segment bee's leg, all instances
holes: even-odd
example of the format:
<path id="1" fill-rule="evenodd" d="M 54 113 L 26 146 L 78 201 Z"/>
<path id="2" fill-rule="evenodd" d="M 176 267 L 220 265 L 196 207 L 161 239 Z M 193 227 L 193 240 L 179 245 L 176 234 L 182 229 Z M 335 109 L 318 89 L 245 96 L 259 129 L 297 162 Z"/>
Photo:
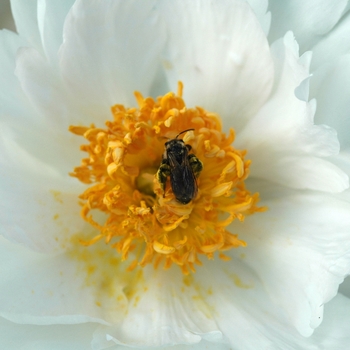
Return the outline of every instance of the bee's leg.
<path id="1" fill-rule="evenodd" d="M 189 154 L 188 156 L 188 160 L 191 167 L 196 177 L 199 175 L 203 168 L 203 165 L 201 161 L 193 154 Z"/>
<path id="2" fill-rule="evenodd" d="M 163 159 L 161 164 L 157 172 L 156 176 L 159 183 L 163 191 L 163 198 L 165 195 L 165 188 L 167 177 L 170 176 L 170 166 L 167 159 Z"/>

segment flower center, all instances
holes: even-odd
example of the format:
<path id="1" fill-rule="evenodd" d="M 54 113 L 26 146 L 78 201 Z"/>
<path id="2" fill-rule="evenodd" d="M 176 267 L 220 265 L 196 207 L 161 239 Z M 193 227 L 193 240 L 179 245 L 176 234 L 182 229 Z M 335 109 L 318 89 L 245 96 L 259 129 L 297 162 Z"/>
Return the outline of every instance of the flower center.
<path id="1" fill-rule="evenodd" d="M 246 190 L 244 182 L 249 173 L 250 161 L 244 159 L 246 151 L 233 149 L 234 132 L 231 128 L 228 136 L 222 133 L 219 117 L 199 107 L 187 108 L 182 98 L 182 85 L 180 82 L 177 94 L 169 93 L 156 99 L 144 98 L 139 92 L 135 94 L 139 108 L 126 108 L 119 104 L 111 108 L 113 120 L 105 122 L 106 128 L 71 126 L 70 131 L 85 138 L 89 143 L 81 146 L 82 150 L 88 153 L 88 157 L 70 174 L 89 186 L 79 197 L 83 202 L 81 216 L 97 230 L 97 235 L 80 242 L 87 247 L 102 239 L 121 255 L 121 260 L 132 258 L 128 270 L 151 263 L 156 267 L 162 263 L 166 269 L 173 264 L 180 266 L 184 275 L 195 270 L 195 264 L 201 265 L 201 255 L 211 259 L 217 251 L 222 260 L 230 260 L 223 251 L 247 245 L 226 229 L 233 220 L 243 221 L 245 216 L 265 209 L 257 206 L 259 196 Z"/>

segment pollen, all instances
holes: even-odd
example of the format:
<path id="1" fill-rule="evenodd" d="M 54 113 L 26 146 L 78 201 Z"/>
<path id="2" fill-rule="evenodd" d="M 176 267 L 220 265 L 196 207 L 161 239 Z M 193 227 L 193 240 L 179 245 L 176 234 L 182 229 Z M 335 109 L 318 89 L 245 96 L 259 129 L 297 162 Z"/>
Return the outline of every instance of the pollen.
<path id="1" fill-rule="evenodd" d="M 245 182 L 249 174 L 250 161 L 245 159 L 247 151 L 233 148 L 235 134 L 232 128 L 227 135 L 223 132 L 219 116 L 200 107 L 187 108 L 182 97 L 183 84 L 179 83 L 177 94 L 170 92 L 156 99 L 143 97 L 139 92 L 134 92 L 138 107 L 128 108 L 121 105 L 111 106 L 111 120 L 107 120 L 104 127 L 88 126 L 71 126 L 69 131 L 85 138 L 87 142 L 80 147 L 87 155 L 70 175 L 78 179 L 88 187 L 79 197 L 82 206 L 81 217 L 94 228 L 94 235 L 80 239 L 80 243 L 85 246 L 90 246 L 102 240 L 121 260 L 126 262 L 126 269 L 130 271 L 139 266 L 143 267 L 150 263 L 157 269 L 160 265 L 167 269 L 174 264 L 180 267 L 185 275 L 195 271 L 195 266 L 202 264 L 203 258 L 214 259 L 215 255 L 226 262 L 230 258 L 223 253 L 231 249 L 247 246 L 245 242 L 238 238 L 238 234 L 230 232 L 229 227 L 234 220 L 244 221 L 246 216 L 266 209 L 258 206 L 259 193 L 252 194 L 246 189 Z M 188 130 L 178 137 L 190 151 L 202 164 L 202 171 L 198 174 L 190 169 L 189 173 L 195 179 L 194 184 L 197 188 L 194 198 L 187 204 L 180 203 L 175 197 L 169 174 L 176 169 L 170 163 L 164 184 L 160 184 L 157 172 L 162 162 L 166 142 L 172 140 L 184 130 Z M 180 181 L 186 181 L 185 177 Z"/>

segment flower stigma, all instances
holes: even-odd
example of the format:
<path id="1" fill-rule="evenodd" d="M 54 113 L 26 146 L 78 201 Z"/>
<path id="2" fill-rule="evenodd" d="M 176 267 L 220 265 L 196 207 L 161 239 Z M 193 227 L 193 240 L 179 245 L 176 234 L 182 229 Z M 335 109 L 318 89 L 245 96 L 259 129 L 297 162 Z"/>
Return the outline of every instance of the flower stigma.
<path id="1" fill-rule="evenodd" d="M 130 272 L 136 267 L 151 264 L 156 268 L 161 264 L 167 269 L 173 264 L 177 264 L 185 275 L 195 271 L 195 265 L 201 265 L 201 255 L 213 260 L 216 251 L 222 260 L 230 259 L 224 252 L 233 248 L 246 246 L 245 242 L 226 229 L 236 219 L 243 222 L 246 215 L 266 210 L 264 207 L 258 207 L 259 193 L 252 194 L 246 189 L 244 181 L 248 178 L 250 161 L 244 159 L 246 150 L 237 150 L 232 146 L 235 131 L 231 128 L 228 137 L 223 133 L 220 119 L 216 114 L 207 112 L 201 107 L 187 108 L 182 97 L 183 84 L 179 82 L 177 95 L 171 92 L 156 99 L 150 97 L 144 98 L 139 92 L 135 92 L 138 108 L 127 108 L 122 105 L 114 105 L 111 109 L 113 120 L 107 121 L 105 128 L 72 126 L 68 129 L 76 135 L 83 136 L 89 143 L 81 146 L 81 150 L 88 153 L 88 157 L 83 159 L 80 165 L 70 174 L 89 186 L 79 197 L 82 201 L 81 217 L 95 228 L 95 234 L 88 239 L 80 240 L 81 245 L 90 246 L 101 240 L 119 253 L 122 261 L 131 260 L 127 268 Z M 163 188 L 156 173 L 161 165 L 166 142 L 174 139 L 181 131 L 192 129 L 178 136 L 191 151 L 204 167 L 195 180 L 198 190 L 194 198 L 186 205 L 176 200 L 168 175 Z M 171 165 L 169 171 L 173 171 Z"/>

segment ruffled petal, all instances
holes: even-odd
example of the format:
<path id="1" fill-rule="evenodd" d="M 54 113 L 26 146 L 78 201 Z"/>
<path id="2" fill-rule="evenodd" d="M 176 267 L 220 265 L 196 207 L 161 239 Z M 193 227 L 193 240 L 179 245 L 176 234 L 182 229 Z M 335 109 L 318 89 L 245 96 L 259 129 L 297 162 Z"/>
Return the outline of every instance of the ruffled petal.
<path id="1" fill-rule="evenodd" d="M 319 40 L 320 36 L 327 34 L 337 23 L 345 12 L 348 0 L 327 0 L 323 1 L 313 0 L 287 0 L 283 1 L 277 0 L 269 0 L 269 9 L 272 14 L 272 18 L 271 27 L 269 35 L 269 41 L 272 42 L 284 36 L 287 31 L 292 30 L 294 33 L 301 48 L 301 52 L 308 50 Z"/>
<path id="2" fill-rule="evenodd" d="M 167 25 L 168 39 L 168 46 L 163 64 L 168 82 L 171 89 L 175 88 L 178 80 L 184 81 L 184 97 L 188 106 L 199 105 L 212 112 L 219 113 L 227 127 L 234 126 L 237 131 L 256 113 L 269 96 L 273 80 L 273 64 L 265 35 L 251 8 L 244 1 L 222 1 L 218 2 L 204 1 L 177 2 L 171 1 L 160 1 L 159 6 Z M 196 14 L 197 21 L 185 17 L 187 13 Z"/>
<path id="3" fill-rule="evenodd" d="M 348 149 L 341 151 L 335 158 L 334 156 L 333 162 L 340 168 L 350 177 L 350 149 Z M 350 202 L 350 189 L 348 189 L 339 194 L 337 194 L 337 197 L 347 201 Z"/>
<path id="4" fill-rule="evenodd" d="M 350 276 L 349 276 L 345 278 L 344 282 L 340 285 L 339 289 L 339 293 L 340 293 L 347 297 L 348 298 L 350 298 Z"/>
<path id="5" fill-rule="evenodd" d="M 288 344 L 288 338 L 292 338 L 297 335 L 297 332 L 287 325 L 286 318 L 276 305 L 273 304 L 264 290 L 262 283 L 252 270 L 239 260 L 234 259 L 230 262 L 214 261 L 216 263 L 206 264 L 196 272 L 196 280 L 200 282 L 199 292 L 203 298 L 211 308 L 212 315 L 226 339 L 235 350 L 251 350 L 267 348 L 272 349 L 281 349 Z M 288 329 L 290 335 L 286 338 L 285 329 Z"/>
<path id="6" fill-rule="evenodd" d="M 314 345 L 316 349 L 338 349 L 340 350 L 348 348 L 350 343 L 350 300 L 339 293 L 336 297 L 325 306 L 325 313 L 324 320 L 320 327 L 316 329 L 312 337 L 311 337 L 306 340 L 310 345 Z"/>
<path id="7" fill-rule="evenodd" d="M 28 325 L 22 325 L 16 324 L 2 318 L 0 318 L 0 348 L 3 349 L 39 350 L 63 350 L 86 350 L 91 348 L 91 342 L 92 334 L 97 325 L 90 323 L 75 325 L 54 325 L 50 326 Z"/>
<path id="8" fill-rule="evenodd" d="M 335 59 L 319 67 L 313 74 L 311 82 L 311 94 L 317 101 L 318 106 L 315 117 L 317 123 L 328 124 L 336 130 L 340 142 L 341 150 L 350 150 L 350 139 L 349 135 L 350 125 L 350 117 L 349 113 L 350 109 L 350 100 L 349 96 L 350 86 L 350 54 L 346 54 Z"/>
<path id="9" fill-rule="evenodd" d="M 324 303 L 334 296 L 338 285 L 349 271 L 349 203 L 342 200 L 308 193 L 296 194 L 274 186 L 258 188 L 270 210 L 266 213 L 248 218 L 244 226 L 235 226 L 249 244 L 244 256 L 235 252 L 233 263 L 210 263 L 199 269 L 194 280 L 185 279 L 178 270 L 158 271 L 145 268 L 143 278 L 137 277 L 137 288 L 116 269 L 111 280 L 102 273 L 93 283 L 89 280 L 95 269 L 86 250 L 77 257 L 68 242 L 60 240 L 83 230 L 79 217 L 74 186 L 62 176 L 75 156 L 72 145 L 64 135 L 69 121 L 86 122 L 105 119 L 113 103 L 132 103 L 129 97 L 135 88 L 147 95 L 152 90 L 162 72 L 158 65 L 165 38 L 162 25 L 151 3 L 108 1 L 101 3 L 79 0 L 65 20 L 71 2 L 60 3 L 58 10 L 49 2 L 39 0 L 38 7 L 31 0 L 25 5 L 27 18 L 17 11 L 16 17 L 22 34 L 27 29 L 26 41 L 37 49 L 23 49 L 18 56 L 17 73 L 24 94 L 11 76 L 11 97 L 20 107 L 7 103 L 4 134 L 12 128 L 17 130 L 0 139 L 1 177 L 7 179 L 1 195 L 6 205 L 2 208 L 1 219 L 3 233 L 14 241 L 44 253 L 39 254 L 1 239 L 1 255 L 5 261 L 0 287 L 5 296 L 0 302 L 1 314 L 14 321 L 42 324 L 87 322 L 94 321 L 102 324 L 94 334 L 93 347 L 99 350 L 117 344 L 136 346 L 161 346 L 181 343 L 225 349 L 227 340 L 235 349 L 257 349 L 265 346 L 274 349 L 316 349 L 320 344 L 333 348 L 342 348 L 348 344 L 348 328 L 337 323 L 342 321 L 348 325 L 349 303 L 337 296 L 328 320 L 308 339 L 302 338 L 290 324 L 286 313 L 300 333 L 308 335 L 321 323 Z M 164 64 L 169 83 L 173 88 L 176 81 L 171 68 L 178 74 L 189 74 L 206 94 L 198 98 L 199 91 L 183 78 L 190 103 L 202 105 L 225 116 L 226 123 L 240 130 L 268 98 L 273 79 L 271 59 L 259 24 L 243 2 L 230 2 L 223 6 L 236 11 L 234 23 L 216 15 L 219 4 L 193 3 L 184 4 L 163 5 L 171 39 L 177 45 Z M 286 51 L 275 49 L 276 58 L 280 53 L 292 67 L 290 71 L 281 63 L 275 66 L 286 74 L 276 85 L 290 96 L 294 110 L 290 115 L 283 107 L 283 96 L 275 93 L 272 104 L 245 128 L 240 139 L 245 148 L 252 144 L 252 157 L 256 176 L 294 187 L 339 191 L 347 187 L 346 177 L 338 168 L 320 157 L 336 155 L 339 147 L 333 129 L 313 125 L 314 103 L 308 103 L 307 79 L 309 55 L 299 61 L 293 42 L 286 37 Z M 67 335 L 67 344 L 52 336 L 52 347 L 67 348 L 83 335 L 90 339 L 94 325 L 89 328 L 78 326 Z M 199 4 L 203 23 L 184 23 L 185 33 L 181 39 L 180 15 Z M 335 15 L 316 26 L 316 35 L 333 26 Z M 254 129 L 264 135 L 253 142 L 243 137 Z M 199 40 L 193 49 L 185 45 L 188 34 Z M 50 68 L 53 62 L 58 63 L 63 75 L 53 74 Z M 243 22 L 251 28 L 243 35 L 235 31 Z M 32 118 L 38 128 L 20 123 L 25 117 Z M 251 0 L 253 11 L 266 14 L 266 6 L 255 6 Z M 62 29 L 64 21 L 65 40 L 57 62 L 57 51 L 62 42 Z M 35 340 L 42 328 L 28 325 Z M 131 11 L 140 27 L 130 26 L 128 20 Z M 10 44 L 11 55 L 20 44 L 16 38 Z M 261 57 L 258 66 L 251 63 L 249 55 Z M 110 41 L 100 39 L 108 30 Z M 222 37 L 214 36 L 222 24 Z M 215 72 L 214 76 L 203 75 L 202 67 L 207 72 Z M 61 249 L 69 253 L 46 254 Z M 182 47 L 186 48 L 184 56 L 178 57 Z M 209 44 L 199 45 L 207 36 Z M 63 326 L 54 329 L 63 335 Z M 267 114 L 272 116 L 266 129 Z M 279 123 L 280 115 L 286 115 L 286 119 Z M 28 148 L 24 142 L 22 136 L 27 136 Z M 106 288 L 106 280 L 115 283 Z M 225 103 L 230 89 L 230 103 Z M 63 145 L 61 150 L 50 144 Z M 26 332 L 20 325 L 17 332 Z M 14 8 L 20 3 L 13 0 Z"/>
<path id="10" fill-rule="evenodd" d="M 133 284 L 125 292 L 128 298 L 128 310 L 118 323 L 110 327 L 102 326 L 94 333 L 94 348 L 104 348 L 104 346 L 116 344 L 142 348 L 182 344 L 196 344 L 203 340 L 218 343 L 223 342 L 222 334 L 218 329 L 211 315 L 211 311 L 206 302 L 191 283 L 191 278 L 185 278 L 177 268 L 165 271 L 161 269 L 155 271 L 152 267 L 143 269 L 142 275 L 138 274 L 137 284 Z"/>
<path id="11" fill-rule="evenodd" d="M 283 40 L 276 42 L 272 47 L 278 79 L 275 84 L 274 92 L 269 100 L 245 128 L 242 132 L 237 135 L 236 147 L 248 149 L 248 157 L 252 160 L 251 176 L 261 178 L 287 186 L 295 188 L 320 190 L 330 192 L 339 192 L 348 187 L 348 176 L 340 169 L 330 162 L 330 156 L 338 155 L 339 145 L 335 131 L 330 127 L 323 125 L 315 125 L 313 119 L 316 107 L 315 101 L 307 102 L 308 87 L 302 86 L 309 75 L 308 70 L 311 55 L 305 54 L 299 59 L 298 54 L 298 46 L 293 37 L 292 33 L 288 33 Z"/>
<path id="12" fill-rule="evenodd" d="M 117 103 L 135 107 L 133 93 L 136 89 L 147 97 L 154 82 L 159 63 L 159 57 L 165 41 L 165 34 L 158 16 L 153 9 L 154 1 L 115 1 L 91 2 L 82 0 L 75 3 L 65 22 L 64 31 L 64 42 L 60 50 L 60 64 L 63 80 L 68 92 L 79 106 L 85 118 L 85 123 L 91 121 L 106 120 L 109 115 L 111 106 Z"/>
<path id="13" fill-rule="evenodd" d="M 232 225 L 231 232 L 240 232 L 240 238 L 245 240 L 248 244 L 241 259 L 254 269 L 263 282 L 268 293 L 274 302 L 287 311 L 293 325 L 305 336 L 309 336 L 322 320 L 323 314 L 323 305 L 337 293 L 338 286 L 350 271 L 350 203 L 330 196 L 318 193 L 298 192 L 259 182 L 255 184 L 251 183 L 251 189 L 259 189 L 262 200 L 262 204 L 267 206 L 269 210 L 260 215 L 256 214 L 246 219 L 243 225 L 239 223 Z M 231 254 L 238 255 L 237 251 L 232 251 Z"/>

